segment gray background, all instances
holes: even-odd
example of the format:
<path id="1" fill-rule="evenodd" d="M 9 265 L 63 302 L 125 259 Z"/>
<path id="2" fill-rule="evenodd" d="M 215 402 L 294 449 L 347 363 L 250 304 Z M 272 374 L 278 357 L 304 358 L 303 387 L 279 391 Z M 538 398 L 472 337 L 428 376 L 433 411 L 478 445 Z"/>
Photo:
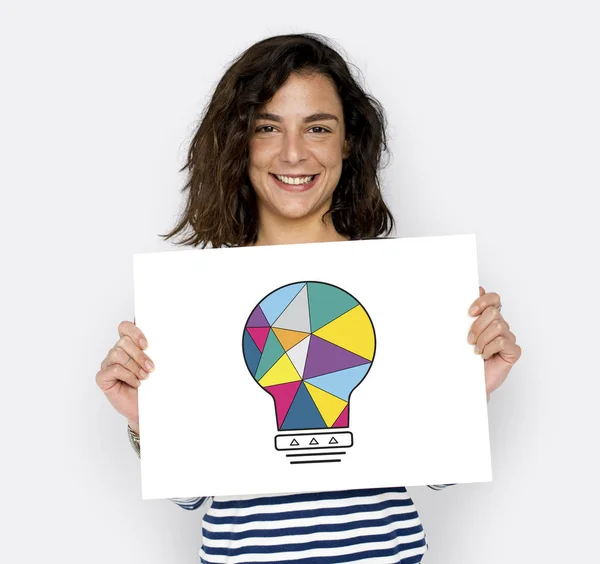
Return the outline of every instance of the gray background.
<path id="1" fill-rule="evenodd" d="M 2 385 L 0 417 L 2 448 L 0 517 L 4 528 L 1 562 L 120 563 L 196 563 L 201 533 L 201 513 L 188 513 L 165 500 L 141 501 L 139 462 L 127 442 L 125 424 L 96 386 L 94 378 L 102 359 L 117 340 L 117 323 L 133 317 L 132 253 L 173 250 L 156 236 L 171 228 L 182 204 L 183 175 L 179 172 L 194 125 L 208 96 L 233 57 L 256 40 L 278 33 L 316 31 L 335 39 L 362 72 L 368 89 L 388 111 L 393 158 L 383 177 L 401 237 L 476 233 L 481 285 L 502 295 L 504 315 L 525 352 L 502 388 L 493 394 L 489 407 L 494 477 L 493 483 L 461 485 L 442 492 L 411 488 L 430 541 L 427 564 L 593 561 L 598 520 L 598 284 L 600 109 L 598 12 L 594 2 L 571 1 L 439 2 L 266 2 L 238 3 L 106 1 L 102 2 L 57 2 L 2 1 L 0 10 L 1 96 L 0 111 L 2 268 L 1 287 Z"/>

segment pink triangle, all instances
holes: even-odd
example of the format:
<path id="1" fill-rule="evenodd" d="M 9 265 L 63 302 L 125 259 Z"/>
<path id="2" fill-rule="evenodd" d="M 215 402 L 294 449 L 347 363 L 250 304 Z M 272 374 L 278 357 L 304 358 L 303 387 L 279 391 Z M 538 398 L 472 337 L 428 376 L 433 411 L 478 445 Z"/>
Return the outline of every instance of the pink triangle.
<path id="1" fill-rule="evenodd" d="M 262 354 L 267 339 L 270 328 L 268 327 L 248 327 L 247 330 L 260 351 Z"/>
<path id="2" fill-rule="evenodd" d="M 342 412 L 338 417 L 332 426 L 333 427 L 348 427 L 349 425 L 349 405 L 346 405 L 346 406 Z"/>
<path id="3" fill-rule="evenodd" d="M 279 430 L 287 414 L 302 381 L 298 380 L 293 382 L 285 383 L 272 386 L 268 386 L 264 388 L 275 400 L 278 429 Z"/>

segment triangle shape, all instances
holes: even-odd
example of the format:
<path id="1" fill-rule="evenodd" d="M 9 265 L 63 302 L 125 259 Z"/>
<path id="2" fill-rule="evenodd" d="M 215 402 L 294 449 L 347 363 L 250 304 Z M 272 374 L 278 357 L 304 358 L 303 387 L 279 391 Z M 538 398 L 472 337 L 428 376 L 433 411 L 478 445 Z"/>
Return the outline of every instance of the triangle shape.
<path id="1" fill-rule="evenodd" d="M 290 407 L 280 430 L 301 430 L 325 428 L 327 427 L 304 383 L 302 382 Z"/>
<path id="2" fill-rule="evenodd" d="M 273 386 L 295 381 L 300 381 L 301 377 L 297 372 L 288 356 L 284 353 L 275 363 L 257 382 L 263 387 Z"/>
<path id="3" fill-rule="evenodd" d="M 319 329 L 314 334 L 353 353 L 369 360 L 373 360 L 375 349 L 375 335 L 372 323 L 366 312 L 362 306 L 359 305 Z"/>
<path id="4" fill-rule="evenodd" d="M 268 337 L 261 356 L 256 372 L 254 376 L 256 380 L 260 380 L 264 375 L 285 353 L 280 343 L 272 331 L 269 331 Z"/>
<path id="5" fill-rule="evenodd" d="M 317 445 L 319 444 L 317 440 L 313 437 L 310 442 L 309 445 Z"/>
<path id="6" fill-rule="evenodd" d="M 326 374 L 369 363 L 368 360 L 314 335 L 311 335 L 304 369 L 303 378 L 305 379 Z"/>
<path id="7" fill-rule="evenodd" d="M 311 332 L 310 324 L 307 289 L 305 285 L 298 293 L 287 307 L 281 314 L 273 324 L 274 327 L 307 333 Z"/>
<path id="8" fill-rule="evenodd" d="M 310 338 L 301 340 L 298 344 L 287 351 L 287 353 L 299 374 L 302 376 L 304 371 L 310 339 Z"/>
<path id="9" fill-rule="evenodd" d="M 328 427 L 331 427 L 335 423 L 339 416 L 348 404 L 349 403 L 306 382 L 305 384 L 322 417 Z"/>
<path id="10" fill-rule="evenodd" d="M 302 340 L 309 336 L 309 333 L 277 328 L 273 326 L 273 331 L 277 337 L 286 352 L 297 344 Z"/>
<path id="11" fill-rule="evenodd" d="M 250 335 L 261 353 L 263 352 L 269 332 L 269 327 L 248 327 L 247 330 Z"/>
<path id="12" fill-rule="evenodd" d="M 261 356 L 261 353 L 253 340 L 247 330 L 243 334 L 243 352 L 245 361 L 248 369 L 253 376 L 255 375 Z"/>
<path id="13" fill-rule="evenodd" d="M 364 378 L 371 367 L 372 363 L 362 365 L 331 373 L 311 378 L 310 381 L 311 385 L 315 386 L 345 401 L 349 401 L 351 392 L 357 387 Z"/>
<path id="14" fill-rule="evenodd" d="M 261 306 L 256 306 L 249 318 L 246 324 L 246 327 L 269 327 L 269 324 L 263 312 L 260 307 Z"/>
<path id="15" fill-rule="evenodd" d="M 307 284 L 303 283 L 297 283 L 281 287 L 265 297 L 259 304 L 270 326 L 277 319 L 299 292 Z"/>
<path id="16" fill-rule="evenodd" d="M 290 446 L 299 446 L 299 445 L 298 441 L 294 438 L 290 444 Z"/>
<path id="17" fill-rule="evenodd" d="M 329 444 L 338 444 L 338 442 L 335 437 L 331 437 L 330 442 L 329 440 Z"/>
<path id="18" fill-rule="evenodd" d="M 291 382 L 267 387 L 264 389 L 274 398 L 276 411 L 278 430 L 280 430 L 282 424 L 301 383 L 301 379 L 295 382 Z"/>
<path id="19" fill-rule="evenodd" d="M 333 425 L 334 428 L 342 427 L 347 428 L 349 425 L 349 405 L 347 405 Z"/>
<path id="20" fill-rule="evenodd" d="M 308 282 L 307 289 L 310 313 L 311 331 L 313 332 L 325 325 L 354 307 L 358 304 L 357 300 L 341 289 L 333 285 L 317 282 Z"/>

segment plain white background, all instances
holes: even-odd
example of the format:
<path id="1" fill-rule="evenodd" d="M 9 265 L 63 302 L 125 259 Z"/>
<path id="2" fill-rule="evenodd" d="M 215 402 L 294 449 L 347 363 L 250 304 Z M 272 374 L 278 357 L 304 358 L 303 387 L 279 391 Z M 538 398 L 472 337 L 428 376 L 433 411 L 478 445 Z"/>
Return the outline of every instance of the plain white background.
<path id="1" fill-rule="evenodd" d="M 156 235 L 171 229 L 182 205 L 183 175 L 178 173 L 202 106 L 232 59 L 256 40 L 279 33 L 314 31 L 333 38 L 362 73 L 368 89 L 386 107 L 393 160 L 383 174 L 385 193 L 397 220 L 397 237 L 477 233 L 481 285 L 502 295 L 503 312 L 524 354 L 489 404 L 494 483 L 458 486 L 442 492 L 411 488 L 430 541 L 426 564 L 589 562 L 595 559 L 598 518 L 598 286 L 600 107 L 598 11 L 594 1 L 419 2 L 257 2 L 233 4 L 184 1 L 20 2 L 4 0 L 0 5 L 1 88 L 0 93 L 0 166 L 2 250 L 1 302 L 2 390 L 0 395 L 2 562 L 119 563 L 196 563 L 201 533 L 201 513 L 188 513 L 165 500 L 141 501 L 139 464 L 126 439 L 125 422 L 111 407 L 93 381 L 100 363 L 117 338 L 117 323 L 133 317 L 132 254 L 173 249 Z"/>

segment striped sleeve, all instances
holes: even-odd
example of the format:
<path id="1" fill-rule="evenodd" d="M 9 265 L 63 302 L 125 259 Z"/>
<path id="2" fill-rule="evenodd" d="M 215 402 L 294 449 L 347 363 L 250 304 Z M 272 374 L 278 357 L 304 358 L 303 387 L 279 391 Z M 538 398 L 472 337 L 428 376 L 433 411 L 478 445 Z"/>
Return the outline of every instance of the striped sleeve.
<path id="1" fill-rule="evenodd" d="M 167 498 L 171 501 L 186 510 L 195 510 L 203 506 L 212 496 L 208 496 L 204 497 L 178 498 Z"/>
<path id="2" fill-rule="evenodd" d="M 458 484 L 440 484 L 438 485 L 428 485 L 429 488 L 436 491 L 439 491 L 446 488 L 447 487 L 456 485 Z"/>

